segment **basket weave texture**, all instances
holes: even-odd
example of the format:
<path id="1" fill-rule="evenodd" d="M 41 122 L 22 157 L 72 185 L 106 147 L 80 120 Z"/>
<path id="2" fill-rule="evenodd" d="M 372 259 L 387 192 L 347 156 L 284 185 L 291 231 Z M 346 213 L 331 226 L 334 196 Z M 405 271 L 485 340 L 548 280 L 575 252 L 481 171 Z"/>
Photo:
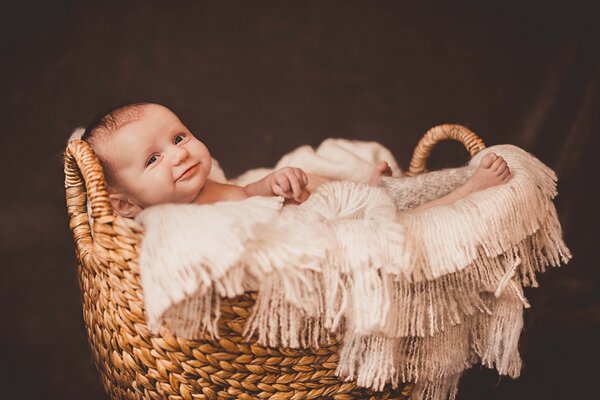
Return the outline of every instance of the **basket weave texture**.
<path id="1" fill-rule="evenodd" d="M 89 145 L 76 139 L 67 146 L 64 158 L 66 201 L 79 264 L 78 275 L 83 300 L 83 315 L 89 342 L 104 388 L 112 399 L 243 399 L 295 400 L 300 399 L 409 399 L 413 384 L 401 384 L 396 390 L 389 387 L 378 393 L 357 386 L 354 381 L 344 382 L 334 375 L 338 359 L 336 343 L 317 349 L 272 348 L 246 342 L 242 338 L 243 327 L 254 303 L 256 293 L 248 293 L 233 299 L 222 299 L 220 326 L 221 339 L 189 340 L 174 336 L 164 329 L 158 336 L 152 334 L 146 323 L 138 260 L 139 250 L 143 229 L 133 220 L 117 216 L 110 205 L 101 165 Z M 441 140 L 452 139 L 462 142 L 472 156 L 483 148 L 483 142 L 471 131 L 459 125 L 440 125 L 429 130 L 417 145 L 408 173 L 413 175 L 425 170 L 425 163 L 434 145 Z M 94 221 L 93 232 L 89 224 L 88 201 Z"/>

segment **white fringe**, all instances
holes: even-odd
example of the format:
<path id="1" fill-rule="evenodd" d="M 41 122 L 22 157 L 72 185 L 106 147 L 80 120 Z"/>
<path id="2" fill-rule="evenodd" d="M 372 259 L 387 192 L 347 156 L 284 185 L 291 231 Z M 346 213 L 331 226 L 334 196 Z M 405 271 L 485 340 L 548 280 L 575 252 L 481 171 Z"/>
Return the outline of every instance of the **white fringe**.
<path id="1" fill-rule="evenodd" d="M 211 315 L 217 315 L 218 311 L 213 310 L 218 304 L 218 300 L 213 300 L 213 295 L 232 298 L 245 292 L 245 271 L 240 261 L 247 240 L 253 234 L 257 225 L 266 223 L 275 217 L 282 205 L 282 198 L 253 197 L 240 202 L 223 202 L 204 206 L 168 204 L 146 208 L 136 218 L 146 228 L 140 251 L 140 272 L 148 325 L 156 334 L 163 323 L 174 332 L 181 332 L 184 337 L 198 337 L 188 332 L 203 332 L 205 328 L 210 334 L 217 335 Z M 177 308 L 166 314 L 173 306 Z M 163 321 L 165 315 L 170 318 Z M 199 321 L 188 322 L 195 319 Z"/>
<path id="2" fill-rule="evenodd" d="M 386 384 L 390 384 L 394 387 L 400 382 L 415 382 L 420 389 L 416 389 L 417 397 L 429 400 L 451 398 L 455 395 L 455 384 L 463 371 L 478 362 L 491 368 L 496 368 L 500 374 L 518 378 L 521 367 L 521 360 L 518 350 L 518 341 L 523 325 L 523 307 L 520 297 L 512 292 L 506 292 L 497 300 L 492 293 L 484 293 L 482 297 L 488 305 L 490 312 L 478 312 L 466 318 L 462 324 L 453 326 L 433 336 L 396 338 L 381 336 L 363 336 L 347 331 L 341 344 L 338 366 L 336 374 L 347 380 L 356 379 L 358 385 L 381 391 Z"/>
<path id="3" fill-rule="evenodd" d="M 420 382 L 415 385 L 411 393 L 410 400 L 454 400 L 458 392 L 458 385 L 461 374 L 441 378 L 435 381 Z"/>
<path id="4" fill-rule="evenodd" d="M 334 182 L 321 186 L 303 205 L 286 207 L 278 214 L 282 199 L 256 199 L 203 206 L 162 206 L 144 211 L 139 218 L 147 230 L 139 257 L 149 325 L 155 333 L 162 323 L 178 335 L 194 338 L 205 333 L 218 336 L 219 296 L 233 297 L 247 290 L 258 290 L 257 301 L 245 329 L 245 336 L 272 347 L 319 347 L 335 336 L 341 341 L 337 374 L 345 379 L 356 379 L 359 385 L 380 391 L 386 383 L 396 387 L 399 381 L 418 383 L 412 397 L 428 400 L 455 398 L 459 375 L 476 361 L 515 378 L 522 368 L 517 343 L 523 324 L 523 307 L 529 307 L 521 287 L 538 285 L 536 275 L 570 259 L 552 200 L 556 195 L 556 175 L 534 157 L 511 145 L 488 148 L 506 159 L 513 174 L 509 183 L 474 193 L 450 205 L 412 212 L 413 207 L 450 192 L 469 177 L 482 155 L 474 158 L 470 167 L 440 171 L 420 177 L 401 179 L 384 179 L 381 188 L 349 182 Z M 404 199 L 417 191 L 417 199 Z"/>
<path id="5" fill-rule="evenodd" d="M 475 315 L 474 322 L 471 326 L 472 350 L 477 359 L 485 366 L 496 369 L 499 374 L 517 378 L 520 374 L 522 363 L 518 349 L 518 343 L 523 324 L 523 306 L 520 294 L 514 293 L 504 294 L 498 298 L 489 295 L 487 300 L 492 310 L 491 314 L 480 313 Z"/>

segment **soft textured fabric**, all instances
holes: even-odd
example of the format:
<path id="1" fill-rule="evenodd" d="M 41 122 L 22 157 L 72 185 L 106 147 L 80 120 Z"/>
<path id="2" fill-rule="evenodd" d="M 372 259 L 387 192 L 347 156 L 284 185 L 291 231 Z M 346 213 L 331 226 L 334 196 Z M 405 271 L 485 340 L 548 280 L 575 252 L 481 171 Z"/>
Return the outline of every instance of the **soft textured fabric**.
<path id="1" fill-rule="evenodd" d="M 156 333 L 162 325 L 179 335 L 194 338 L 206 333 L 218 336 L 219 296 L 235 297 L 245 290 L 258 290 L 258 299 L 245 329 L 249 339 L 252 335 L 263 345 L 293 347 L 318 347 L 334 335 L 341 343 L 337 374 L 345 379 L 356 379 L 359 385 L 375 389 L 402 381 L 416 382 L 413 399 L 453 399 L 461 373 L 476 362 L 513 377 L 519 376 L 521 362 L 518 350 L 524 307 L 529 307 L 521 288 L 537 285 L 536 274 L 570 259 L 552 201 L 556 193 L 556 175 L 536 158 L 515 146 L 504 145 L 486 149 L 465 167 L 434 172 L 411 178 L 383 178 L 380 188 L 349 181 L 332 182 L 319 187 L 302 205 L 283 207 L 280 197 L 256 198 L 211 205 L 165 205 L 147 208 L 138 216 L 146 231 L 139 256 L 149 325 Z M 305 146 L 283 158 L 280 165 L 300 165 L 306 170 L 336 178 L 334 171 L 344 174 L 339 179 L 368 179 L 373 165 L 382 158 L 397 167 L 389 152 L 376 143 L 330 141 L 315 152 Z M 513 175 L 509 182 L 470 195 L 449 205 L 414 211 L 415 206 L 446 194 L 466 181 L 484 154 L 492 150 L 506 159 Z M 245 174 L 237 182 L 269 172 L 262 170 Z M 332 153 L 330 170 L 326 163 L 328 153 Z M 311 160 L 319 167 L 311 171 Z"/>

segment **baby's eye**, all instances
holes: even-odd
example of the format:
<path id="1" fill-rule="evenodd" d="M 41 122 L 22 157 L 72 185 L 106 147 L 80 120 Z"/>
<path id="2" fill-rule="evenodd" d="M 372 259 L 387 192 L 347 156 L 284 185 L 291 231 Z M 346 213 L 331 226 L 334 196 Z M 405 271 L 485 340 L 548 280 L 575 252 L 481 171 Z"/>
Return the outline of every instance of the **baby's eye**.
<path id="1" fill-rule="evenodd" d="M 182 133 L 183 134 L 179 134 L 175 137 L 174 142 L 176 144 L 177 144 L 183 141 L 186 135 Z"/>
<path id="2" fill-rule="evenodd" d="M 146 165 L 147 166 L 148 166 L 152 164 L 157 161 L 157 156 L 155 155 L 153 155 L 147 160 Z"/>

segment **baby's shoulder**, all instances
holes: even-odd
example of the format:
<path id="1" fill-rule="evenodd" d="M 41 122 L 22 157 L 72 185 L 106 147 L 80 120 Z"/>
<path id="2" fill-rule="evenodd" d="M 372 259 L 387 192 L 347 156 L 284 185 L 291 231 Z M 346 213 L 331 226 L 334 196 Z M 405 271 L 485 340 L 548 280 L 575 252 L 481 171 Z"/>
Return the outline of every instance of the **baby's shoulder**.
<path id="1" fill-rule="evenodd" d="M 209 204 L 221 201 L 230 201 L 246 199 L 248 196 L 245 192 L 242 187 L 236 185 L 207 180 L 200 194 L 194 203 L 201 204 Z"/>

